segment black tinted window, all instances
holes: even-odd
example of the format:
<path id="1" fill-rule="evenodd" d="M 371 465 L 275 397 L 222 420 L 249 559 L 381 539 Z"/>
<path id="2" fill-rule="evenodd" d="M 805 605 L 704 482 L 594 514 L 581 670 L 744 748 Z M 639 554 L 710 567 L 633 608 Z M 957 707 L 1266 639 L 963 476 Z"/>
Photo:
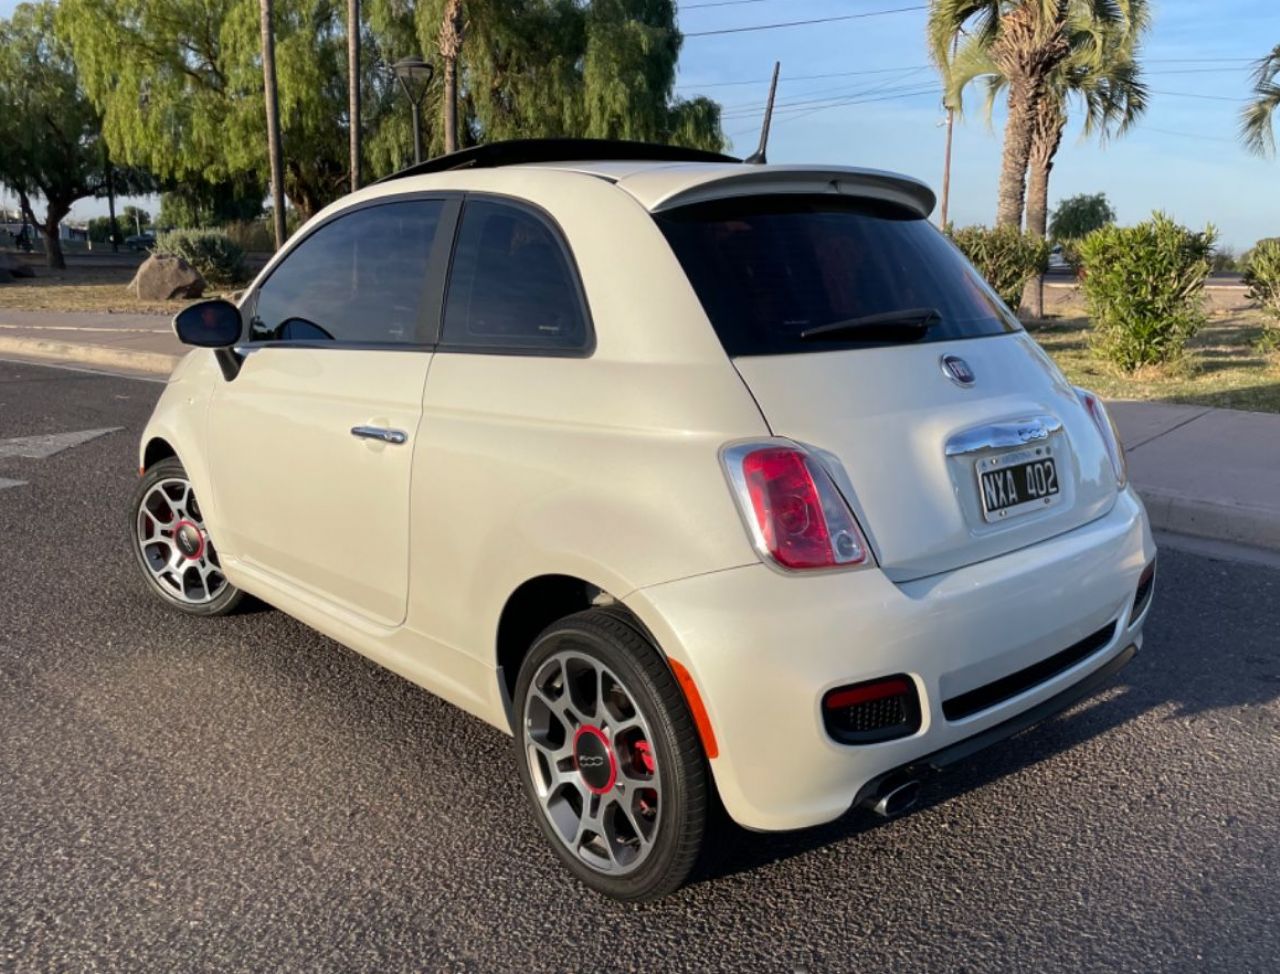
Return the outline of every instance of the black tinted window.
<path id="1" fill-rule="evenodd" d="M 801 339 L 801 333 L 823 325 L 914 309 L 935 309 L 938 319 L 921 340 L 946 340 L 1003 333 L 1021 326 L 957 251 L 928 221 L 897 205 L 864 199 L 799 196 L 767 196 L 731 199 L 682 208 L 656 217 L 728 353 L 734 356 L 809 352 L 866 345 L 845 331 Z M 888 342 L 882 327 L 876 335 L 874 344 Z"/>
<path id="2" fill-rule="evenodd" d="M 448 345 L 521 349 L 581 349 L 587 345 L 587 327 L 577 284 L 566 255 L 555 235 L 543 220 L 527 210 L 492 201 L 474 200 L 465 204 L 449 282 L 442 340 Z"/>
<path id="3" fill-rule="evenodd" d="M 259 291 L 250 335 L 255 340 L 332 340 L 368 343 L 408 343 L 420 341 L 420 318 L 429 254 L 443 206 L 439 201 L 400 201 L 361 209 L 340 217 L 318 229 L 298 245 L 272 273 Z"/>

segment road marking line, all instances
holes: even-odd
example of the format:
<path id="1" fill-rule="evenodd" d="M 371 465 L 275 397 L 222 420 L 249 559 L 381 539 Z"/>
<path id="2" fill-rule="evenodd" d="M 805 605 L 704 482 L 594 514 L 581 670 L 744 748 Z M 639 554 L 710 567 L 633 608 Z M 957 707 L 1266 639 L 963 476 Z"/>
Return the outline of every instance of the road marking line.
<path id="1" fill-rule="evenodd" d="M 37 459 L 45 459 L 69 448 L 83 444 L 104 435 L 120 431 L 123 427 L 106 428 L 55 434 L 49 434 L 0 440 L 0 459 L 16 458 Z"/>
<path id="2" fill-rule="evenodd" d="M 2 478 L 0 478 L 0 490 L 12 488 L 26 485 L 27 482 Z"/>

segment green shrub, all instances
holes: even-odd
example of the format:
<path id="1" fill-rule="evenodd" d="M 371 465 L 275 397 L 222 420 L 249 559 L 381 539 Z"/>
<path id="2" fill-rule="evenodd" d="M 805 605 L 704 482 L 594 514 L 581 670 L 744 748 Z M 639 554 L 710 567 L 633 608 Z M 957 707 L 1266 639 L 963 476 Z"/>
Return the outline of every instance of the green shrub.
<path id="1" fill-rule="evenodd" d="M 1268 315 L 1280 321 L 1280 237 L 1262 241 L 1250 251 L 1247 263 L 1244 267 L 1243 281 L 1249 288 L 1248 295 L 1251 299 L 1257 301 Z"/>
<path id="2" fill-rule="evenodd" d="M 229 239 L 247 253 L 273 253 L 275 249 L 272 227 L 263 219 L 247 221 L 238 221 L 225 224 L 221 229 Z"/>
<path id="3" fill-rule="evenodd" d="M 158 255 L 181 257 L 194 267 L 209 283 L 221 285 L 236 283 L 244 278 L 244 250 L 224 233 L 213 231 L 179 229 L 167 232 L 158 236 L 153 252 Z"/>
<path id="4" fill-rule="evenodd" d="M 1106 226 L 1087 237 L 1080 248 L 1084 271 L 1082 285 L 1093 322 L 1093 346 L 1096 354 L 1129 373 L 1141 366 L 1175 364 L 1182 358 L 1186 343 L 1204 323 L 1203 286 L 1208 274 L 1216 232 L 1211 225 L 1202 232 L 1193 232 L 1158 211 L 1150 220 L 1132 227 Z"/>
<path id="5" fill-rule="evenodd" d="M 948 228 L 947 233 L 959 248 L 1010 308 L 1017 310 L 1027 281 L 1045 270 L 1048 261 L 1049 245 L 1046 241 L 1012 227 L 987 228 L 981 225 L 959 228 Z"/>

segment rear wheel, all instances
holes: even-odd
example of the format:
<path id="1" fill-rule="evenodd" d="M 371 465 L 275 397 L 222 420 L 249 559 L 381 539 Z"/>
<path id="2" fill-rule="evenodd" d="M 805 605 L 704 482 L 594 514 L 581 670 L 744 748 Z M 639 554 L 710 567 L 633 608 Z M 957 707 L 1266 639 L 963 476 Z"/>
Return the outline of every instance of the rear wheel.
<path id="1" fill-rule="evenodd" d="M 685 702 L 665 661 L 647 638 L 616 612 L 595 608 L 561 620 L 542 634 L 523 662 L 516 687 L 518 723 L 515 735 L 516 758 L 525 790 L 534 806 L 537 823 L 563 862 L 587 885 L 617 899 L 635 901 L 658 898 L 681 886 L 696 861 L 704 833 L 708 796 L 707 767 Z"/>
<path id="2" fill-rule="evenodd" d="M 195 492 L 180 462 L 175 458 L 168 458 L 157 463 L 146 471 L 135 494 L 131 519 L 132 548 L 150 590 L 170 606 L 190 615 L 217 616 L 232 612 L 242 600 L 244 594 L 232 585 L 223 573 L 218 554 L 207 531 Z"/>

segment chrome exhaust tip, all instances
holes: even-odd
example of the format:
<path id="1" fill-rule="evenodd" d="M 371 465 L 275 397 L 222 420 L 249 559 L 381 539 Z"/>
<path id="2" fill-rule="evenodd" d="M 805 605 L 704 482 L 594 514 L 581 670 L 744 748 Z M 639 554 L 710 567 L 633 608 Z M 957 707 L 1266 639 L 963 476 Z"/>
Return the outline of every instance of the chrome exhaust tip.
<path id="1" fill-rule="evenodd" d="M 903 781 L 889 782 L 874 796 L 870 805 L 872 811 L 883 818 L 893 818 L 905 813 L 915 806 L 919 797 L 920 789 L 920 781 L 913 779 Z"/>

